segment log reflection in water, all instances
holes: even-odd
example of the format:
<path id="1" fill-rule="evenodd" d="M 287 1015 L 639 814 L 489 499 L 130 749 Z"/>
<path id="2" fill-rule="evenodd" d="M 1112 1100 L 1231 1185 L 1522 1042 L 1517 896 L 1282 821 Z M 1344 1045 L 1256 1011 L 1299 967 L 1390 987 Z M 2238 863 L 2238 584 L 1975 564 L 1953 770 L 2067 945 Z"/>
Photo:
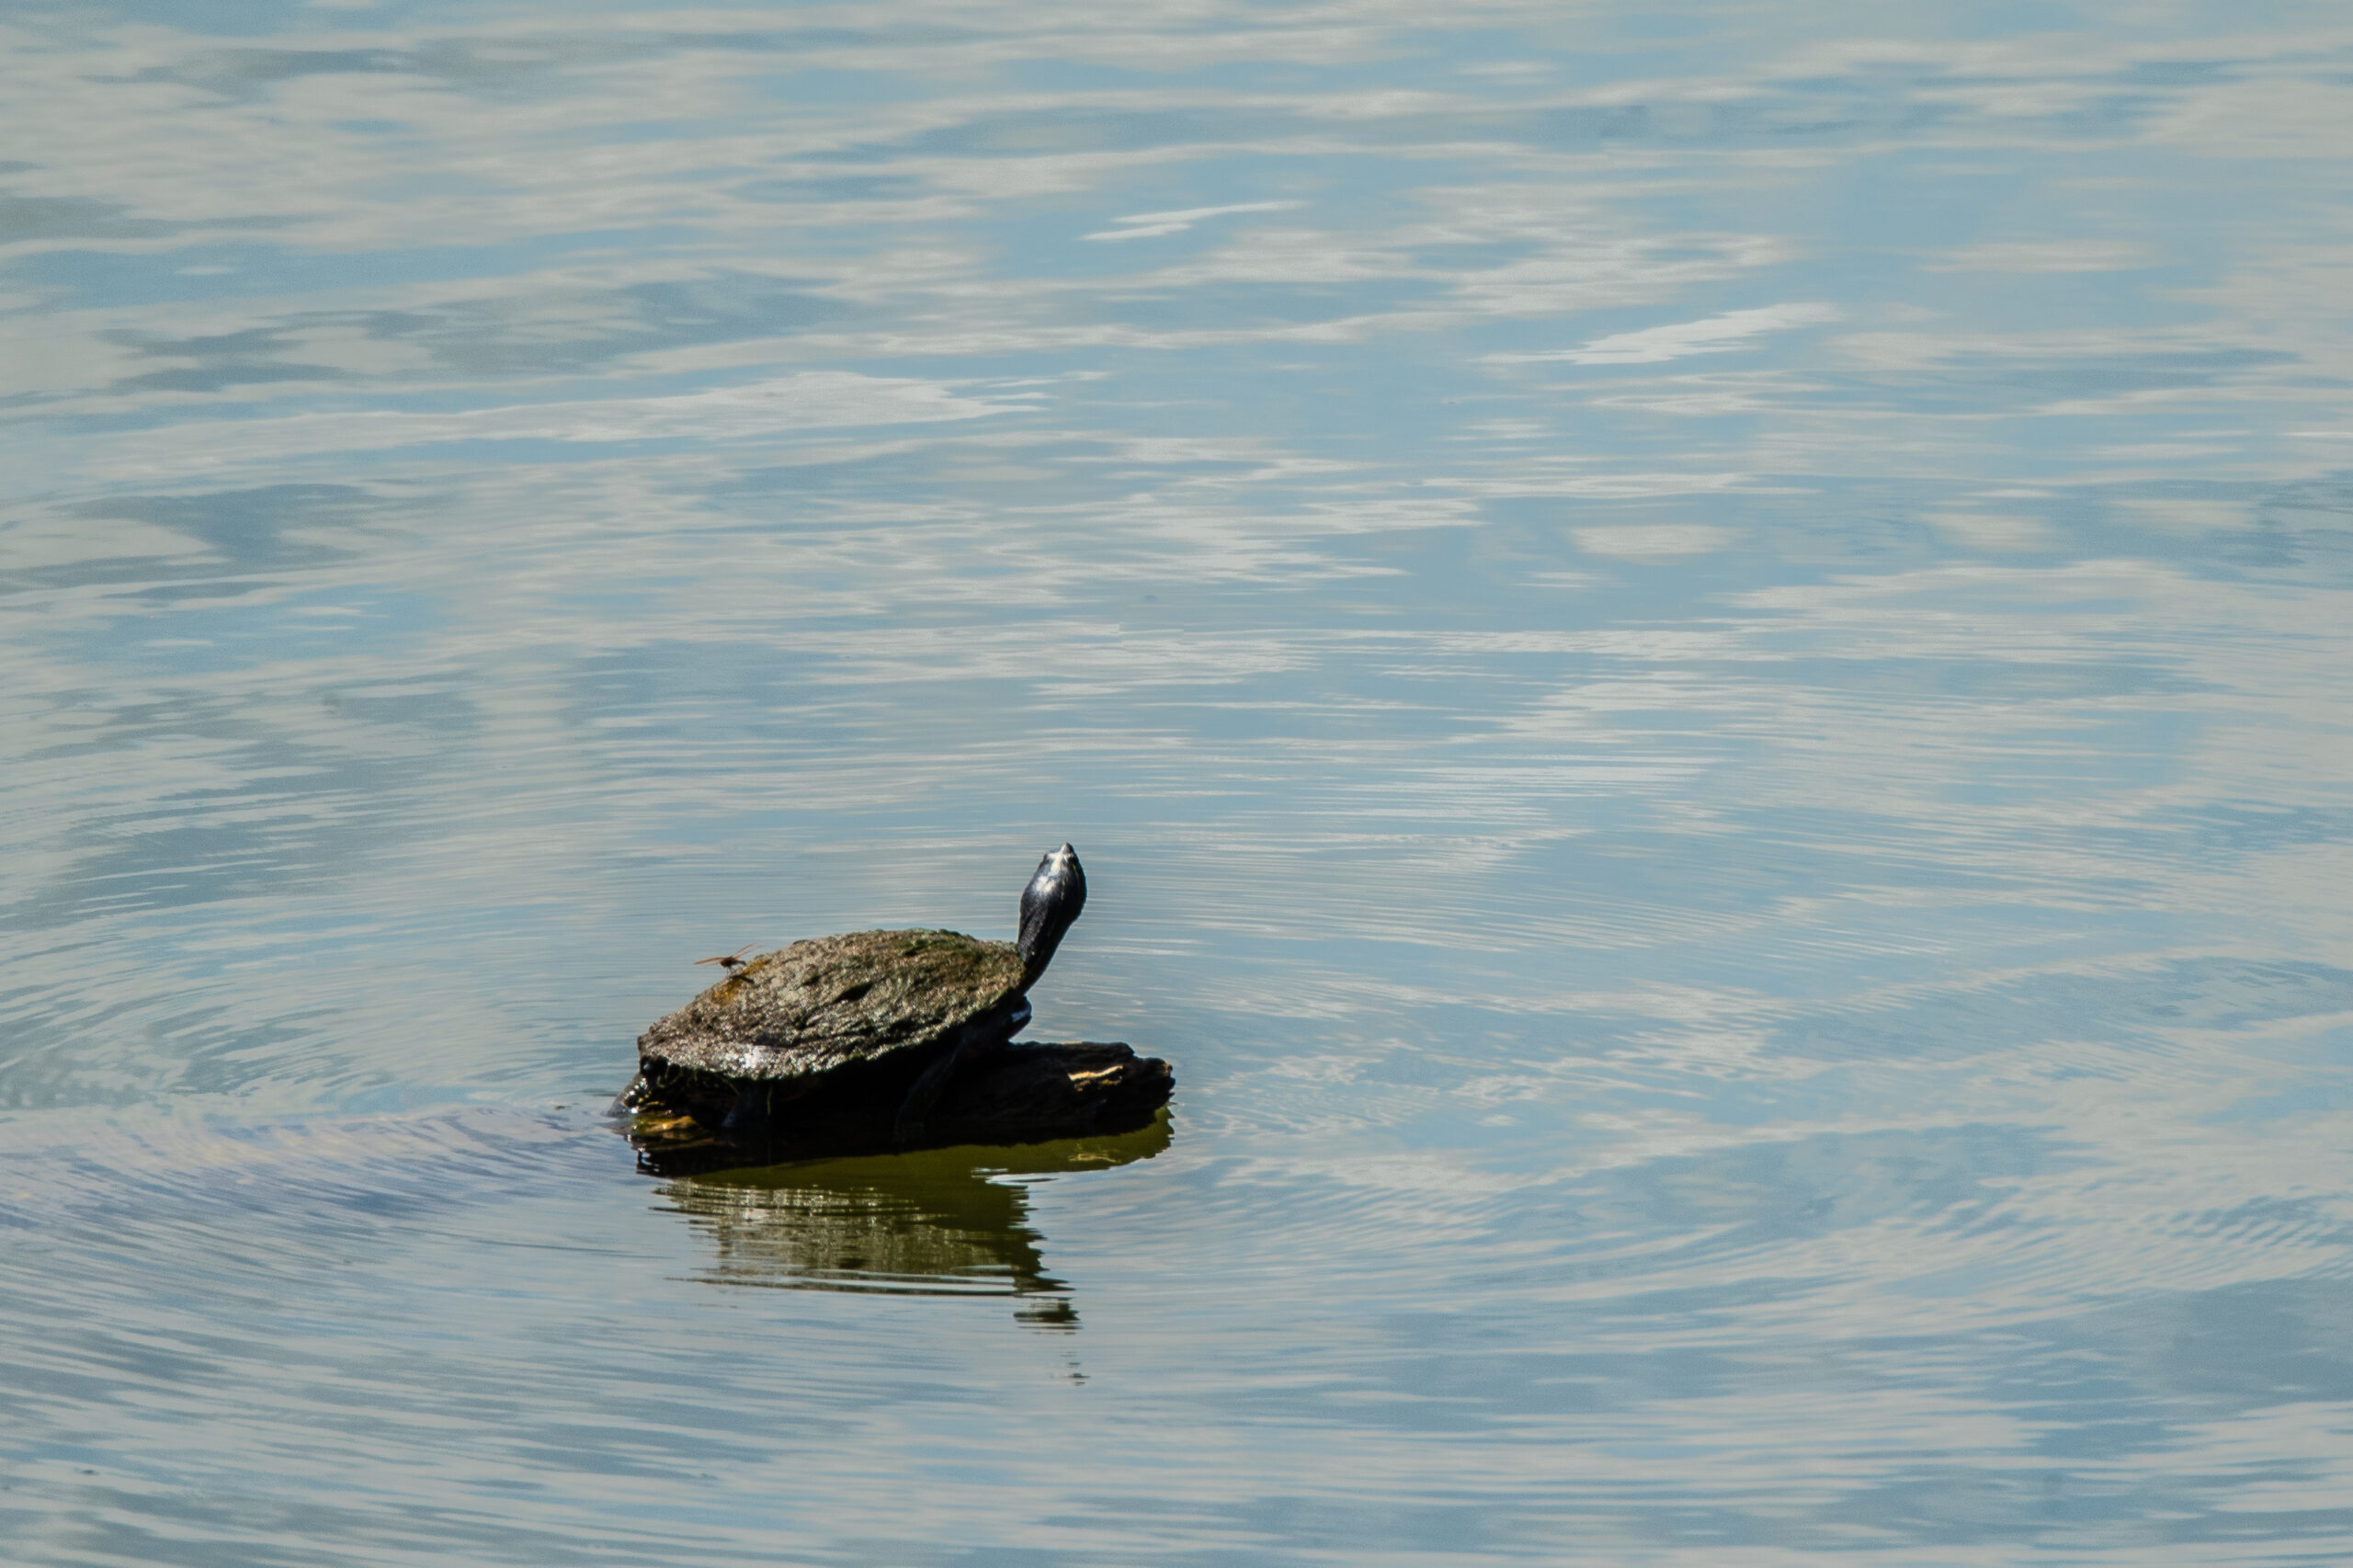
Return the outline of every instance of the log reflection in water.
<path id="1" fill-rule="evenodd" d="M 1154 1156 L 1172 1140 L 1165 1111 L 1151 1125 L 1128 1134 L 1010 1147 L 963 1147 L 677 1176 L 661 1190 L 670 1205 L 714 1242 L 716 1260 L 699 1277 L 721 1284 L 856 1291 L 1047 1297 L 1021 1312 L 1022 1319 L 1045 1326 L 1075 1327 L 1065 1284 L 1047 1273 L 1023 1184 L 1002 1179 L 1108 1168 Z"/>

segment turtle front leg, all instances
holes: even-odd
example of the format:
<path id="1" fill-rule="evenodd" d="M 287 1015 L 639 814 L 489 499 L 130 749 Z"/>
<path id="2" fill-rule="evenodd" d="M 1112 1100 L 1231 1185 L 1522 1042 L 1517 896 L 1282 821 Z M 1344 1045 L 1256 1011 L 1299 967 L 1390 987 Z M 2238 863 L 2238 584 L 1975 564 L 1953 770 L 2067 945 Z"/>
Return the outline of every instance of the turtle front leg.
<path id="1" fill-rule="evenodd" d="M 915 1080 L 903 1098 L 894 1119 L 892 1137 L 892 1146 L 903 1150 L 912 1147 L 924 1137 L 926 1121 L 962 1063 L 1003 1046 L 1003 1040 L 974 1041 L 967 1040 L 957 1044 L 928 1066 Z"/>

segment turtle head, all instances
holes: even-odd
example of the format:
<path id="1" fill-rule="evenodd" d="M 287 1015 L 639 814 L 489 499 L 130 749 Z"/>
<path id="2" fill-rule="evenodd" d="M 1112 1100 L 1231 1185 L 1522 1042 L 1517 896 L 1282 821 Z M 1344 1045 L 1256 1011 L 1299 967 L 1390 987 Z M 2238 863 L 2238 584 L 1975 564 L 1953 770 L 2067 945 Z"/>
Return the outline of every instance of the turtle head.
<path id="1" fill-rule="evenodd" d="M 1081 914 L 1086 899 L 1086 880 L 1080 862 L 1070 843 L 1045 854 L 1021 896 L 1017 947 L 1024 962 L 1024 986 L 1033 983 L 1045 970 L 1064 933 Z"/>

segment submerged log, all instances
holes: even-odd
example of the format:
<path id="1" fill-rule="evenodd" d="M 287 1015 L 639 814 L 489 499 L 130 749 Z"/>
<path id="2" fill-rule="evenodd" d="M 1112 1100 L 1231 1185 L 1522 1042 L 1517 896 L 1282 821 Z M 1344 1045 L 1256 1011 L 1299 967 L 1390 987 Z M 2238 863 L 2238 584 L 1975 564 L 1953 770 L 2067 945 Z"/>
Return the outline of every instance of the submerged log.
<path id="1" fill-rule="evenodd" d="M 620 1097 L 648 1141 L 711 1141 L 760 1164 L 823 1155 L 974 1144 L 1019 1144 L 1130 1131 L 1148 1125 L 1173 1092 L 1173 1072 L 1165 1061 L 1138 1056 L 1127 1044 L 1113 1042 L 992 1043 L 950 1047 L 911 1061 L 908 1053 L 788 1084 L 766 1077 L 744 1077 L 642 1053 L 640 1074 Z"/>

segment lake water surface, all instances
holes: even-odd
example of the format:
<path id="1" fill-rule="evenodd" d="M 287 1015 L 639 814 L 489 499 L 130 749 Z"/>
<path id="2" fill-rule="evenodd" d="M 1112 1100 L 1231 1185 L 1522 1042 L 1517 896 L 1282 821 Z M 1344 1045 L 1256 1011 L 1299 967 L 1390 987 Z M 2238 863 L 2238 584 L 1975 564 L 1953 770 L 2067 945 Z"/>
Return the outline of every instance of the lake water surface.
<path id="1" fill-rule="evenodd" d="M 29 0 L 0 33 L 0 1562 L 146 1568 L 539 1564 L 1254 1568 L 1317 1564 L 2341 1564 L 2353 1545 L 2353 23 L 2340 4 L 1321 4 L 690 6 Z M 1176 1067 L 1169 1119 L 1127 1139 L 671 1177 L 644 1171 L 606 1112 L 643 1027 L 710 980 L 698 957 L 844 928 L 924 923 L 1005 937 L 1038 853 L 1071 838 L 1093 896 L 1037 997 L 1036 1038 L 1125 1040 Z"/>

